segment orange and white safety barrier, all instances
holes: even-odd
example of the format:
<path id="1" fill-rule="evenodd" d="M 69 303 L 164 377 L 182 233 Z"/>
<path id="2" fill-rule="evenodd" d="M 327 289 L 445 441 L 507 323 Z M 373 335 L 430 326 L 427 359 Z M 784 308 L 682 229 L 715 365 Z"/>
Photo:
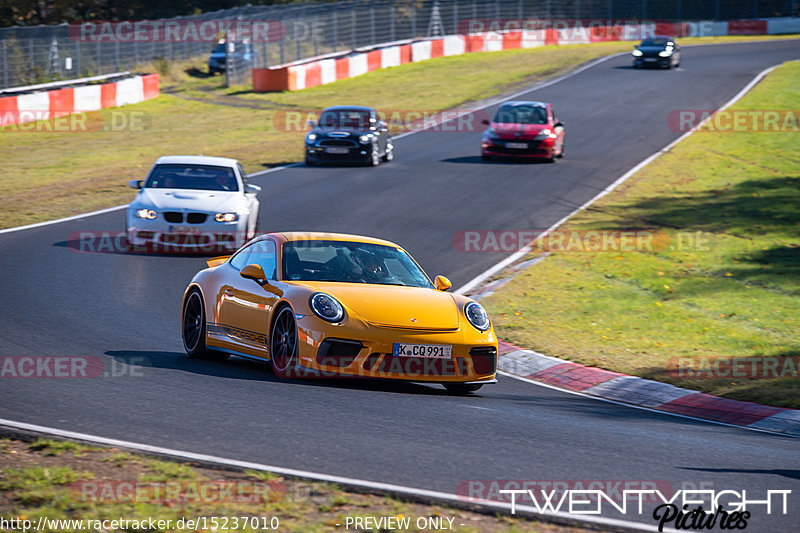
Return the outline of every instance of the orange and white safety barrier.
<path id="1" fill-rule="evenodd" d="M 149 74 L 122 79 L 115 82 L 39 91 L 11 96 L 0 97 L 0 127 L 54 118 L 72 113 L 96 111 L 100 109 L 134 104 L 155 98 L 159 95 L 159 74 Z"/>

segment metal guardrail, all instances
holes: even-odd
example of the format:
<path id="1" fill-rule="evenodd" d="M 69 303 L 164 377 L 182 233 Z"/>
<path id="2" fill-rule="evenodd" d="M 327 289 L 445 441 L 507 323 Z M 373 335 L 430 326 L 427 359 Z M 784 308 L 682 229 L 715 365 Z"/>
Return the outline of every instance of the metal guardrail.
<path id="1" fill-rule="evenodd" d="M 253 42 L 257 52 L 250 61 L 238 60 L 226 77 L 229 85 L 247 84 L 250 67 L 263 67 L 286 63 L 298 59 L 367 46 L 375 43 L 427 37 L 461 32 L 466 21 L 473 19 L 636 19 L 673 21 L 686 20 L 725 20 L 788 16 L 800 16 L 800 0 L 569 0 L 352 0 L 336 2 L 312 2 L 266 6 L 244 6 L 192 16 L 155 21 L 154 24 L 198 25 L 210 21 L 266 21 L 281 31 L 267 39 Z M 218 34 L 209 40 L 171 39 L 92 40 L 81 36 L 75 26 L 63 25 L 52 26 L 0 28 L 0 88 L 37 84 L 71 78 L 89 77 L 124 70 L 157 70 L 163 73 L 177 63 L 201 63 L 207 73 L 207 58 L 216 44 Z"/>

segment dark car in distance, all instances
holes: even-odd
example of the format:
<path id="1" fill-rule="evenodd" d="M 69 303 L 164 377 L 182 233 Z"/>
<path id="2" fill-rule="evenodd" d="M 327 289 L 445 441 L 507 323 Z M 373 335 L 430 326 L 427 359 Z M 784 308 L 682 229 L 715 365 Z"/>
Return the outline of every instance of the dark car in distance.
<path id="1" fill-rule="evenodd" d="M 633 68 L 652 67 L 666 68 L 679 67 L 681 59 L 681 52 L 680 47 L 672 37 L 666 36 L 656 36 L 642 40 L 640 44 L 635 46 L 633 53 Z"/>
<path id="2" fill-rule="evenodd" d="M 334 106 L 326 109 L 320 114 L 318 122 L 308 121 L 312 128 L 305 137 L 305 161 L 308 166 L 325 163 L 359 163 L 377 167 L 381 161 L 391 161 L 394 157 L 392 140 L 387 124 L 379 119 L 378 114 L 374 109 L 360 106 Z"/>
<path id="3" fill-rule="evenodd" d="M 224 73 L 227 67 L 227 60 L 230 59 L 243 66 L 241 68 L 248 68 L 258 57 L 257 51 L 251 42 L 247 41 L 229 41 L 221 40 L 212 51 L 208 59 L 208 66 L 209 74 Z M 228 47 L 227 53 L 226 46 Z"/>

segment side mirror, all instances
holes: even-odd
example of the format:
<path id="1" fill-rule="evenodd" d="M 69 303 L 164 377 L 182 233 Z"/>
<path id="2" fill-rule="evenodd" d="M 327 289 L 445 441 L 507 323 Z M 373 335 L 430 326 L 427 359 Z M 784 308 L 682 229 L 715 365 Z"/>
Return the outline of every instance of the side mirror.
<path id="1" fill-rule="evenodd" d="M 445 291 L 453 286 L 449 279 L 441 275 L 437 275 L 434 280 L 434 283 L 437 290 L 441 291 Z"/>
<path id="2" fill-rule="evenodd" d="M 245 193 L 248 194 L 256 194 L 262 190 L 260 186 L 248 183 L 245 187 Z"/>
<path id="3" fill-rule="evenodd" d="M 133 189 L 137 189 L 137 190 L 141 189 L 143 184 L 143 180 L 132 180 L 128 182 L 128 186 Z"/>
<path id="4" fill-rule="evenodd" d="M 313 120 L 308 120 L 307 123 L 308 126 L 313 128 L 314 127 L 316 126 L 316 122 Z"/>
<path id="5" fill-rule="evenodd" d="M 554 125 L 555 128 L 562 127 L 563 129 L 564 125 L 559 121 L 557 121 Z"/>
<path id="6" fill-rule="evenodd" d="M 490 125 L 490 121 L 487 119 L 482 119 L 481 122 L 484 125 Z"/>
<path id="7" fill-rule="evenodd" d="M 256 264 L 249 264 L 242 268 L 240 272 L 240 276 L 246 279 L 251 279 L 255 281 L 260 284 L 263 282 L 266 282 L 266 276 L 261 266 Z"/>

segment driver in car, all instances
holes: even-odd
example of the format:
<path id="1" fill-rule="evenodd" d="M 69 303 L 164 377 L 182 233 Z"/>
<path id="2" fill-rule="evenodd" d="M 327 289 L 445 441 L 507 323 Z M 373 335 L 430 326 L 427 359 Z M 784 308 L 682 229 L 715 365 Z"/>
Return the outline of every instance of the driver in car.
<path id="1" fill-rule="evenodd" d="M 353 255 L 353 263 L 361 270 L 360 275 L 369 282 L 376 283 L 387 282 L 391 277 L 388 273 L 385 263 L 373 253 L 362 248 L 357 248 Z"/>

